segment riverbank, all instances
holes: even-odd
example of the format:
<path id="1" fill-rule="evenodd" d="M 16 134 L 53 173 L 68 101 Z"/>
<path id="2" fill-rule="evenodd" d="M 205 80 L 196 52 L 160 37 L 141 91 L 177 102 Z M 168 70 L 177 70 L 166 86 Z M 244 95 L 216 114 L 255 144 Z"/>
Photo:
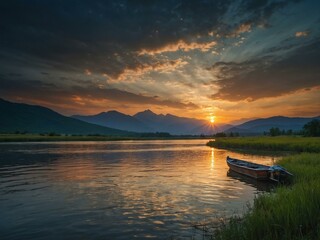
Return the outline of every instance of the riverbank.
<path id="1" fill-rule="evenodd" d="M 249 150 L 279 151 L 304 152 L 313 152 L 320 153 L 320 137 L 312 137 L 290 136 L 280 136 L 278 137 L 239 137 L 217 138 L 213 141 L 210 141 L 206 144 L 211 147 L 234 149 Z"/>
<path id="2" fill-rule="evenodd" d="M 289 137 L 252 137 L 248 138 L 230 138 L 218 139 L 207 144 L 216 147 L 246 149 L 280 150 L 302 152 L 302 153 L 285 157 L 276 163 L 284 167 L 290 172 L 294 174 L 293 184 L 289 186 L 280 186 L 271 193 L 266 193 L 257 197 L 254 201 L 253 206 L 249 208 L 247 213 L 241 217 L 236 216 L 230 219 L 227 224 L 223 224 L 214 234 L 214 239 L 275 239 L 320 239 L 320 169 L 320 138 Z"/>
<path id="3" fill-rule="evenodd" d="M 275 239 L 320 239 L 320 176 L 320 154 L 312 153 L 302 153 L 302 154 L 286 157 L 279 161 L 278 163 L 294 174 L 294 184 L 288 187 L 284 186 L 278 187 L 273 193 L 266 193 L 256 198 L 252 207 L 243 217 L 235 217 L 230 220 L 228 224 L 222 226 L 216 233 L 214 239 Z"/>
<path id="4" fill-rule="evenodd" d="M 70 141 L 110 141 L 133 140 L 167 140 L 200 139 L 210 139 L 209 137 L 189 136 L 172 136 L 168 137 L 154 136 L 155 137 L 149 136 L 115 136 L 93 135 L 52 135 L 30 134 L 0 134 L 0 142 L 47 142 Z"/>

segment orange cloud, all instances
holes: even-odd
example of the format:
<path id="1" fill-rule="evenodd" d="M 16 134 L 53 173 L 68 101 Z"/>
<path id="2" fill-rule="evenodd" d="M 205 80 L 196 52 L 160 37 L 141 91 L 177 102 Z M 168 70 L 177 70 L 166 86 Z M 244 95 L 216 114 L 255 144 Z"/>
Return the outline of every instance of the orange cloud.
<path id="1" fill-rule="evenodd" d="M 300 32 L 296 32 L 295 35 L 297 37 L 306 37 L 310 34 L 306 31 L 298 31 Z"/>
<path id="2" fill-rule="evenodd" d="M 137 66 L 133 68 L 125 68 L 122 73 L 120 73 L 117 77 L 113 78 L 111 78 L 111 81 L 126 81 L 124 80 L 134 81 L 137 77 L 141 76 L 146 73 L 153 71 L 164 73 L 170 72 L 177 68 L 181 67 L 187 64 L 187 62 L 182 60 L 181 58 L 178 58 L 180 59 L 163 62 L 158 62 L 154 64 L 142 64 Z"/>
<path id="3" fill-rule="evenodd" d="M 187 42 L 183 40 L 179 40 L 178 42 L 166 45 L 166 46 L 155 49 L 143 49 L 137 53 L 140 55 L 144 55 L 144 54 L 148 55 L 152 55 L 159 54 L 166 52 L 170 52 L 183 51 L 187 52 L 191 50 L 199 50 L 203 52 L 207 52 L 208 51 L 218 43 L 214 41 L 201 43 L 194 42 L 188 43 Z"/>
<path id="4" fill-rule="evenodd" d="M 237 34 L 248 32 L 252 31 L 251 30 L 251 24 L 249 23 L 244 23 L 246 24 L 241 24 L 236 31 Z"/>
<path id="5" fill-rule="evenodd" d="M 235 29 L 235 30 L 228 35 L 228 37 L 239 37 L 240 34 L 248 32 L 251 32 L 252 24 L 250 23 L 244 23 L 240 25 Z"/>
<path id="6" fill-rule="evenodd" d="M 315 100 L 320 98 L 320 86 L 319 86 L 308 89 L 303 89 L 279 96 L 273 97 L 262 98 L 258 100 L 250 102 L 245 101 L 231 102 L 222 100 L 218 101 L 215 101 L 216 111 L 216 115 L 223 117 L 226 121 L 230 121 L 235 120 L 241 118 L 246 118 L 267 117 L 279 115 L 286 116 L 294 117 L 295 116 L 314 117 L 319 115 L 320 104 Z"/>
<path id="7" fill-rule="evenodd" d="M 93 73 L 88 69 L 85 69 L 85 74 L 89 76 Z"/>

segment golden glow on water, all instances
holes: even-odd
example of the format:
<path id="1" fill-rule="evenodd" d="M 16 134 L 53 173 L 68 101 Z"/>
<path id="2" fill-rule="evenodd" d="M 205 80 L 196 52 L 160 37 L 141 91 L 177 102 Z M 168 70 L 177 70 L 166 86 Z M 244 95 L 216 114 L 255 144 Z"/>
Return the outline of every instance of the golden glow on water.
<path id="1" fill-rule="evenodd" d="M 214 168 L 214 163 L 215 159 L 214 158 L 214 148 L 211 148 L 211 170 L 215 169 Z"/>
<path id="2" fill-rule="evenodd" d="M 21 212 L 33 218 L 30 224 L 37 223 L 37 226 L 45 228 L 46 220 L 42 223 L 41 219 L 61 219 L 57 216 L 70 216 L 62 221 L 54 222 L 52 232 L 63 232 L 64 236 L 72 238 L 68 231 L 78 224 L 83 229 L 89 232 L 93 238 L 99 238 L 95 229 L 99 229 L 100 233 L 111 239 L 116 239 L 120 236 L 124 239 L 130 239 L 134 234 L 138 238 L 143 238 L 147 236 L 155 236 L 163 238 L 169 238 L 172 231 L 179 232 L 177 236 L 185 236 L 194 230 L 190 227 L 193 222 L 197 222 L 212 218 L 220 214 L 226 216 L 242 212 L 246 203 L 252 201 L 255 194 L 260 191 L 252 184 L 227 174 L 228 168 L 225 160 L 227 155 L 259 162 L 270 165 L 270 157 L 265 157 L 235 153 L 229 151 L 205 147 L 206 140 L 165 140 L 163 141 L 132 141 L 112 142 L 28 144 L 22 145 L 0 145 L 0 158 L 9 160 L 0 167 L 2 175 L 0 182 L 0 190 L 3 194 L 1 207 L 3 215 L 9 215 L 13 212 Z M 15 151 L 23 155 L 23 166 L 15 165 L 15 155 L 9 155 Z M 26 225 L 24 231 L 32 230 L 32 226 Z M 30 208 L 23 208 L 25 203 L 29 204 Z M 34 213 L 33 209 L 42 209 Z M 91 222 L 88 226 L 82 222 Z M 13 229 L 15 221 L 11 221 Z M 6 176 L 11 179 L 8 182 Z M 128 230 L 124 234 L 123 229 Z"/>

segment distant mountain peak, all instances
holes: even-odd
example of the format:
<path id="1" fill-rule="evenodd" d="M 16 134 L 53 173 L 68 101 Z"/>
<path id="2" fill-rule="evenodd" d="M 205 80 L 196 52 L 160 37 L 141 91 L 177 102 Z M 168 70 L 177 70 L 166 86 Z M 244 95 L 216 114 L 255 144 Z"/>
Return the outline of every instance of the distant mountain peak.
<path id="1" fill-rule="evenodd" d="M 127 116 L 127 115 L 118 111 L 114 110 L 112 110 L 105 112 L 101 112 L 97 114 L 91 115 L 76 115 L 70 116 L 74 118 L 83 117 L 105 117 L 111 115 L 116 116 L 120 115 L 123 116 Z"/>
<path id="2" fill-rule="evenodd" d="M 124 114 L 120 112 L 115 110 L 111 110 L 109 111 L 104 113 L 119 113 Z"/>
<path id="3" fill-rule="evenodd" d="M 145 110 L 141 112 L 136 113 L 134 116 L 159 116 L 157 114 L 153 112 L 149 109 L 148 109 L 146 110 Z"/>
<path id="4" fill-rule="evenodd" d="M 143 112 L 143 113 L 156 114 L 154 112 L 149 109 L 148 109 L 144 111 Z"/>
<path id="5" fill-rule="evenodd" d="M 285 119 L 289 118 L 289 117 L 278 115 L 279 116 L 275 116 L 264 118 L 265 119 Z"/>
<path id="6" fill-rule="evenodd" d="M 115 110 L 111 110 L 107 112 L 104 114 L 109 115 L 116 115 L 127 116 L 127 115 L 121 112 Z"/>

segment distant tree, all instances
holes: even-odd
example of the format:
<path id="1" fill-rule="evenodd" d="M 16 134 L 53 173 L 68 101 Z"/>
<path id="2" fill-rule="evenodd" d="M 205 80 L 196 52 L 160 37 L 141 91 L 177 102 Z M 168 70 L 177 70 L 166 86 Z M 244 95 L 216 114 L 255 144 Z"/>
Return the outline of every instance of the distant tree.
<path id="1" fill-rule="evenodd" d="M 320 121 L 316 119 L 313 119 L 313 120 L 304 125 L 303 130 L 304 136 L 311 136 L 313 137 L 320 136 Z"/>
<path id="2" fill-rule="evenodd" d="M 156 136 L 163 137 L 171 137 L 170 133 L 164 132 L 156 132 Z"/>
<path id="3" fill-rule="evenodd" d="M 292 135 L 293 133 L 292 129 L 290 129 L 286 131 L 286 135 Z"/>
<path id="4" fill-rule="evenodd" d="M 218 132 L 220 133 L 216 133 L 215 136 L 216 137 L 226 137 L 227 135 L 223 132 Z"/>
<path id="5" fill-rule="evenodd" d="M 151 132 L 149 133 L 142 133 L 138 135 L 141 137 L 156 137 L 167 138 L 171 137 L 171 134 L 166 132 Z"/>
<path id="6" fill-rule="evenodd" d="M 60 134 L 54 132 L 50 132 L 49 134 L 48 132 L 48 136 L 60 136 Z"/>
<path id="7" fill-rule="evenodd" d="M 281 130 L 277 127 L 272 127 L 269 131 L 270 136 L 277 136 L 281 135 Z"/>
<path id="8" fill-rule="evenodd" d="M 230 132 L 229 137 L 234 137 L 234 136 L 233 132 Z"/>
<path id="9" fill-rule="evenodd" d="M 239 137 L 240 135 L 237 131 L 235 134 L 235 137 Z"/>

